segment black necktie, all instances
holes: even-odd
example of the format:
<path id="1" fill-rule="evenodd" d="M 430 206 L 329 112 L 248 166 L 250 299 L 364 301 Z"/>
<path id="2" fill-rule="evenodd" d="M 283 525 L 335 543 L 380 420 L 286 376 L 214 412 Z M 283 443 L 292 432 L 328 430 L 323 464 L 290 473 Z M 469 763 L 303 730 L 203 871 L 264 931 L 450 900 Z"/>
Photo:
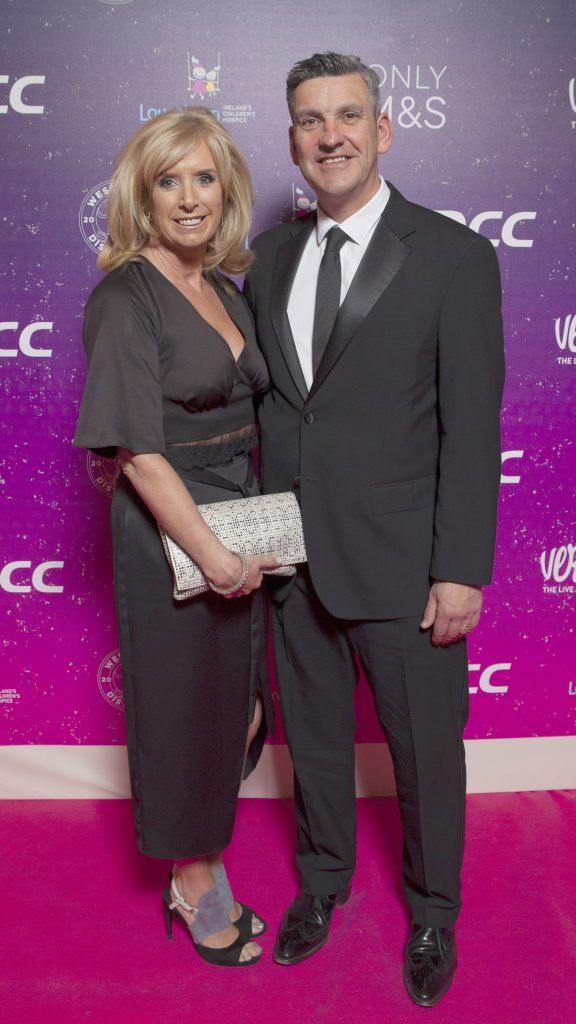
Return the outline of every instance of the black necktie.
<path id="1" fill-rule="evenodd" d="M 313 330 L 312 349 L 313 371 L 315 375 L 333 329 L 340 303 L 341 277 L 340 250 L 342 246 L 349 238 L 338 226 L 333 226 L 326 235 L 326 244 L 319 270 L 316 295 Z"/>

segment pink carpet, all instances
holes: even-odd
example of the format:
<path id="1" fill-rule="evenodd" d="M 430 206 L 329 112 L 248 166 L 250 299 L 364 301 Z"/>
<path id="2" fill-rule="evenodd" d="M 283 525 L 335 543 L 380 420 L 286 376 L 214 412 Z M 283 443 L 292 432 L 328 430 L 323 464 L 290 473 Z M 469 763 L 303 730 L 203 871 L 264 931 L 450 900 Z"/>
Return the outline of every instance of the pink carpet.
<path id="1" fill-rule="evenodd" d="M 576 841 L 576 792 L 470 796 L 464 882 L 465 907 L 458 926 L 459 967 L 453 987 L 439 1007 L 425 1010 L 412 1005 L 403 991 L 400 967 L 407 920 L 397 885 L 401 842 L 396 805 L 392 799 L 362 800 L 359 807 L 359 860 L 351 903 L 335 914 L 328 945 L 312 959 L 294 967 L 278 967 L 271 959 L 273 937 L 282 912 L 297 888 L 291 858 L 293 819 L 290 801 L 240 800 L 235 841 L 228 855 L 228 869 L 239 897 L 254 906 L 269 920 L 264 959 L 255 967 L 239 971 L 212 968 L 202 962 L 180 927 L 171 943 L 164 938 L 160 896 L 166 877 L 167 864 L 142 858 L 134 849 L 129 803 L 122 801 L 0 802 L 3 843 L 0 950 L 2 1020 L 14 1024 L 64 1024 L 95 1020 L 104 1024 L 172 1024 L 177 1022 L 248 1024 L 402 1024 L 426 1017 L 448 1024 L 552 1024 L 573 1020 L 576 989 L 576 873 L 573 866 Z"/>

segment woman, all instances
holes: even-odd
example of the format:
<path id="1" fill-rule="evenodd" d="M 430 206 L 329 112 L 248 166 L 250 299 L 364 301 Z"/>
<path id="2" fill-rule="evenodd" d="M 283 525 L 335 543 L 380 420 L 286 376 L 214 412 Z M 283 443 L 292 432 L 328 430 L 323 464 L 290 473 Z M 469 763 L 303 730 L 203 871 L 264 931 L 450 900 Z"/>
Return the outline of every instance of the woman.
<path id="1" fill-rule="evenodd" d="M 265 684 L 265 642 L 262 571 L 277 564 L 274 557 L 243 558 L 226 549 L 205 524 L 196 504 L 258 493 L 249 452 L 256 444 L 253 397 L 268 387 L 267 373 L 245 302 L 231 282 L 216 271 L 242 274 L 252 260 L 243 243 L 250 225 L 253 194 L 249 171 L 231 135 L 206 111 L 191 109 L 163 114 L 141 128 L 120 154 L 111 184 L 108 204 L 109 239 L 97 262 L 108 274 L 92 293 L 86 306 L 84 337 L 89 369 L 74 443 L 120 459 L 121 472 L 112 504 L 116 604 L 120 639 L 128 749 L 138 846 L 144 854 L 176 860 L 165 896 L 168 936 L 174 909 L 190 929 L 198 953 L 212 964 L 241 967 L 257 962 L 263 951 L 252 939 L 264 931 L 264 922 L 232 898 L 220 854 L 230 840 L 238 791 L 245 762 L 249 772 L 258 759 L 271 720 L 269 696 Z M 200 566 L 212 590 L 187 602 L 177 602 L 156 524 L 160 524 Z"/>

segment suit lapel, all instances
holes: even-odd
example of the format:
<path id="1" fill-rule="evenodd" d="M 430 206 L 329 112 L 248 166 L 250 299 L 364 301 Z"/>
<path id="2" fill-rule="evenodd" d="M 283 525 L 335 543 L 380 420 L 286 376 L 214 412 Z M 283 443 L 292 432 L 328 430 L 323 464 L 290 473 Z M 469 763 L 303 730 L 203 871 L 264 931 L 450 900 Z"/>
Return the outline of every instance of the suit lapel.
<path id="1" fill-rule="evenodd" d="M 309 397 L 313 395 L 329 373 L 375 304 L 382 296 L 400 269 L 411 251 L 410 245 L 402 239 L 414 231 L 407 202 L 391 185 L 391 196 L 362 260 L 355 274 L 343 304 L 340 308 L 331 336 L 313 381 Z"/>
<path id="2" fill-rule="evenodd" d="M 295 275 L 306 244 L 311 233 L 315 226 L 315 217 L 311 217 L 305 225 L 294 224 L 294 234 L 284 243 L 279 248 L 276 255 L 271 287 L 271 317 L 281 350 L 292 378 L 303 400 L 307 398 L 308 390 L 299 360 L 290 325 L 287 312 L 288 303 Z"/>

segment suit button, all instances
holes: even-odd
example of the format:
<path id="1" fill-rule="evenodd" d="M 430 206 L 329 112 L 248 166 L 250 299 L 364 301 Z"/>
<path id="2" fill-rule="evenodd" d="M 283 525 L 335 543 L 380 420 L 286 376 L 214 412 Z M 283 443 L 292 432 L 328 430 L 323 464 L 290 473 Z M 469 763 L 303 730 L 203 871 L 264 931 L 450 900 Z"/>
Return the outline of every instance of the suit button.
<path id="1" fill-rule="evenodd" d="M 294 489 L 300 487 L 300 477 L 299 475 L 294 478 L 292 485 Z"/>
<path id="2" fill-rule="evenodd" d="M 304 420 L 306 424 L 311 424 L 313 423 L 315 418 L 313 413 L 311 412 L 307 412 L 304 417 Z"/>

